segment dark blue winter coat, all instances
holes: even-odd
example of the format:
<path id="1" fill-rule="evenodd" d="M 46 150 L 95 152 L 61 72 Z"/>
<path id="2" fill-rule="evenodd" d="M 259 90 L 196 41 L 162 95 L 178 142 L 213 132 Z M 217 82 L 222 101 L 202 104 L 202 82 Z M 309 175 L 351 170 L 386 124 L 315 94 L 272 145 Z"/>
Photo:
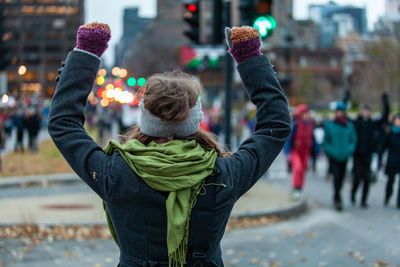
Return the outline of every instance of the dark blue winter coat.
<path id="1" fill-rule="evenodd" d="M 149 266 L 155 262 L 168 262 L 166 236 L 167 220 L 165 206 L 166 194 L 152 189 L 132 170 L 118 152 L 108 155 L 104 153 L 102 148 L 92 140 L 83 127 L 85 119 L 84 114 L 85 105 L 97 73 L 100 62 L 98 58 L 78 51 L 73 51 L 68 56 L 53 98 L 50 110 L 48 129 L 55 144 L 76 173 L 86 183 L 104 200 L 115 229 L 120 246 L 120 267 Z M 281 150 L 290 134 L 291 124 L 287 102 L 268 59 L 264 56 L 256 56 L 239 65 L 238 69 L 251 100 L 257 107 L 257 123 L 254 134 L 244 142 L 232 156 L 216 159 L 215 183 L 226 184 L 226 188 L 218 187 L 215 206 L 213 210 L 214 218 L 210 235 L 211 243 L 207 252 L 207 258 L 214 262 L 219 266 L 223 266 L 220 243 L 233 206 L 240 196 L 250 189 L 268 169 Z"/>

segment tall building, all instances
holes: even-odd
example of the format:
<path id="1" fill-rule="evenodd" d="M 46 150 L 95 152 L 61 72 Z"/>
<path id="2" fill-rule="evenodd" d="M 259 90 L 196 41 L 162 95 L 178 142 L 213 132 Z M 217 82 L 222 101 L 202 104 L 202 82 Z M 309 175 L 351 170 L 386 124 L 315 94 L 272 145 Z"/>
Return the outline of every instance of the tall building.
<path id="1" fill-rule="evenodd" d="M 391 16 L 387 16 L 389 17 L 381 17 L 378 21 L 374 26 L 374 35 L 375 35 L 388 38 L 395 38 L 399 43 L 400 41 L 400 18 L 398 18 Z"/>
<path id="2" fill-rule="evenodd" d="M 79 26 L 84 23 L 84 0 L 2 0 L 2 6 L 5 32 L 2 37 L 9 49 L 7 55 L 11 62 L 7 69 L 8 83 L 8 92 L 16 96 L 29 95 L 33 94 L 50 97 L 54 92 L 56 84 L 57 71 L 62 61 L 69 50 L 73 49 L 76 43 L 76 31 Z"/>
<path id="3" fill-rule="evenodd" d="M 361 35 L 367 34 L 367 26 L 366 11 L 365 7 L 344 6 L 336 4 L 333 0 L 326 4 L 314 4 L 309 6 L 309 15 L 311 19 L 320 25 L 319 34 L 319 46 L 324 47 L 336 46 L 336 40 L 339 36 L 342 38 L 355 31 Z"/>
<path id="4" fill-rule="evenodd" d="M 157 16 L 149 24 L 143 32 L 136 40 L 134 46 L 131 47 L 128 55 L 124 59 L 121 65 L 129 70 L 134 77 L 147 76 L 151 74 L 161 72 L 173 70 L 179 66 L 180 53 L 179 53 L 181 46 L 187 42 L 183 33 L 186 25 L 182 22 L 183 9 L 183 5 L 181 1 L 171 0 L 157 0 Z"/>
<path id="5" fill-rule="evenodd" d="M 293 0 L 274 0 L 273 3 L 273 8 L 272 12 L 273 16 L 276 20 L 277 24 L 277 28 L 276 29 L 271 37 L 271 41 L 270 42 L 272 46 L 284 46 L 289 41 L 290 43 L 293 38 L 293 28 L 294 24 L 293 13 Z"/>
<path id="6" fill-rule="evenodd" d="M 385 15 L 390 16 L 400 16 L 400 0 L 386 0 L 385 3 Z"/>
<path id="7" fill-rule="evenodd" d="M 136 7 L 132 7 L 124 9 L 123 24 L 123 34 L 120 41 L 115 48 L 115 61 L 114 66 L 122 66 L 123 60 L 126 56 L 130 49 L 134 44 L 135 41 L 139 35 L 141 33 L 145 30 L 150 20 L 149 18 L 140 17 L 138 13 L 139 9 Z"/>

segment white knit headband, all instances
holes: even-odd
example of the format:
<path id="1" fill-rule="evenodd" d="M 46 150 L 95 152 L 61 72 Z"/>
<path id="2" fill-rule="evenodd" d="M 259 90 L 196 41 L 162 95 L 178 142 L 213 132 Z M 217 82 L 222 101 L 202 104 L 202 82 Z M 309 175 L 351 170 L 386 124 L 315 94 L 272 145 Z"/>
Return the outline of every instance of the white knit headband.
<path id="1" fill-rule="evenodd" d="M 196 104 L 190 111 L 190 116 L 186 120 L 182 121 L 170 121 L 164 120 L 158 117 L 153 115 L 145 108 L 143 100 L 139 102 L 140 113 L 139 118 L 139 124 L 141 132 L 146 135 L 153 137 L 171 137 L 169 136 L 183 137 L 195 134 L 199 129 L 200 123 L 203 118 L 202 105 L 199 99 Z"/>

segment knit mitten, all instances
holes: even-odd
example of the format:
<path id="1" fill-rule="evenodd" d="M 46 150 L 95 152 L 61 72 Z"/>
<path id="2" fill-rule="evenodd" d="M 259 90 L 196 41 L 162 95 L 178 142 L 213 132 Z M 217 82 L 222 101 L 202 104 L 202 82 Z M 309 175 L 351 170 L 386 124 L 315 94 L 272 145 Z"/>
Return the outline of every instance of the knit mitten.
<path id="1" fill-rule="evenodd" d="M 260 35 L 257 29 L 247 26 L 241 26 L 243 27 L 225 28 L 225 34 L 229 49 L 228 51 L 232 56 L 238 64 L 239 64 L 253 57 L 257 56 L 262 55 L 261 50 L 260 52 L 261 40 Z"/>
<path id="2" fill-rule="evenodd" d="M 108 42 L 111 37 L 111 31 L 108 25 L 106 24 L 95 22 L 94 22 L 79 26 L 77 33 L 77 43 L 76 48 L 92 53 L 99 57 L 104 53 L 108 46 Z"/>

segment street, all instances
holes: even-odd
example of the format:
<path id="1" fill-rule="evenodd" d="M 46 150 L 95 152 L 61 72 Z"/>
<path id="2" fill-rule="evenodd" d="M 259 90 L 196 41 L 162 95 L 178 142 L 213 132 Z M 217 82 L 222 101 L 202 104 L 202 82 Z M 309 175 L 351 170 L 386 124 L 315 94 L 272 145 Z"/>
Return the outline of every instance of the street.
<path id="1" fill-rule="evenodd" d="M 323 160 L 315 174 L 309 172 L 306 183 L 304 195 L 309 200 L 310 210 L 302 216 L 278 223 L 261 227 L 233 230 L 226 233 L 222 242 L 225 266 L 331 266 L 335 267 L 364 266 L 400 266 L 400 248 L 397 243 L 400 237 L 400 212 L 395 208 L 393 203 L 387 208 L 383 208 L 383 193 L 385 182 L 383 178 L 371 187 L 369 203 L 370 207 L 366 210 L 350 206 L 349 195 L 350 186 L 348 182 L 343 190 L 344 212 L 338 213 L 333 209 L 331 201 L 331 183 L 325 179 L 325 165 Z M 1 239 L 0 244 L 0 258 L 4 266 L 14 266 L 18 267 L 27 266 L 33 267 L 68 266 L 116 266 L 118 259 L 118 250 L 112 240 L 96 240 L 62 241 L 46 240 L 41 244 L 31 246 L 27 240 Z M 290 178 L 285 174 L 284 159 L 280 156 L 271 169 L 268 176 L 268 182 L 286 189 L 290 188 Z M 72 189 L 76 191 L 85 191 L 84 187 L 66 187 L 64 192 L 62 187 L 57 188 L 58 192 L 66 193 Z M 29 193 L 20 194 L 14 188 L 6 197 L 13 197 L 17 198 Z M 40 194 L 45 194 L 50 188 L 44 188 Z M 34 189 L 37 195 L 40 189 Z"/>
<path id="2" fill-rule="evenodd" d="M 387 208 L 383 208 L 383 196 L 385 180 L 381 180 L 370 188 L 369 209 L 365 210 L 350 205 L 350 184 L 346 183 L 342 193 L 342 197 L 344 201 L 344 211 L 340 214 L 332 208 L 332 184 L 324 179 L 325 168 L 319 168 L 316 176 L 309 172 L 305 187 L 305 196 L 310 200 L 311 210 L 306 214 L 296 219 L 265 227 L 238 230 L 226 233 L 222 245 L 224 249 L 224 259 L 227 266 L 315 266 L 400 266 L 400 250 L 398 243 L 400 236 L 400 212 L 394 208 L 393 199 L 391 206 Z M 271 172 L 269 181 L 290 188 L 290 178 L 275 178 Z M 280 166 L 278 173 L 282 173 L 284 164 L 275 164 Z"/>

